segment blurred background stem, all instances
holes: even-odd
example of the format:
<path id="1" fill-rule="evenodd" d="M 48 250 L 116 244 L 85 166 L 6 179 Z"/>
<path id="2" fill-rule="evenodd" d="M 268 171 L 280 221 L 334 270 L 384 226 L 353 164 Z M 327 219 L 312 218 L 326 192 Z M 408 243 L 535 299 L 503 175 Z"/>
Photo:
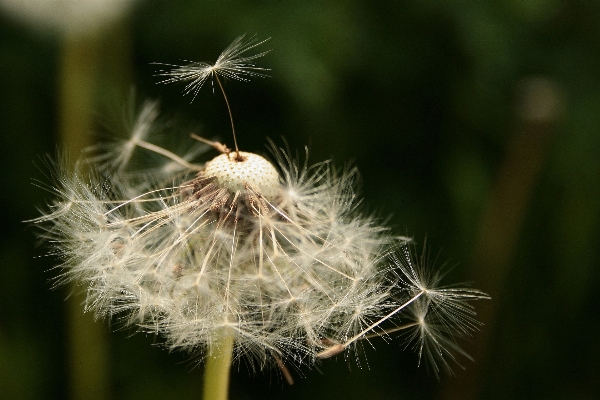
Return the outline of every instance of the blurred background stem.
<path id="1" fill-rule="evenodd" d="M 93 112 L 96 97 L 100 40 L 96 34 L 79 35 L 66 33 L 64 37 L 61 52 L 59 74 L 59 127 L 61 148 L 67 155 L 69 160 L 76 160 L 83 149 L 92 144 Z M 92 315 L 83 313 L 82 306 L 85 302 L 85 295 L 80 288 L 72 287 L 73 294 L 68 298 L 68 317 L 69 367 L 70 395 L 72 399 L 108 399 L 108 347 L 105 329 L 103 325 L 95 322 Z"/>
<path id="2" fill-rule="evenodd" d="M 493 301 L 478 305 L 478 319 L 484 324 L 469 352 L 478 364 L 477 368 L 473 368 L 459 380 L 448 380 L 444 388 L 442 398 L 447 399 L 480 399 L 486 369 L 492 368 L 489 358 L 490 348 L 495 339 L 493 335 L 500 329 L 498 319 L 500 300 L 512 294 L 506 284 L 521 239 L 521 232 L 539 177 L 544 165 L 548 149 L 562 111 L 562 101 L 560 89 L 556 83 L 546 78 L 535 77 L 523 80 L 517 89 L 518 99 L 516 108 L 519 117 L 516 130 L 508 142 L 505 156 L 493 186 L 479 226 L 479 233 L 474 246 L 471 264 L 471 274 L 478 286 L 491 295 Z"/>
<path id="3" fill-rule="evenodd" d="M 111 105 L 116 102 L 122 103 L 124 92 L 128 91 L 131 84 L 131 44 L 128 24 L 126 20 L 121 20 L 101 32 L 93 32 L 73 34 L 66 33 L 63 37 L 59 70 L 59 129 L 61 150 L 73 161 L 80 157 L 82 150 L 94 144 L 94 116 L 101 105 Z M 107 331 L 105 323 L 95 322 L 92 314 L 84 314 L 85 293 L 80 288 L 72 287 L 72 294 L 68 299 L 68 324 L 70 397 L 75 400 L 84 399 L 110 399 L 109 357 Z"/>
<path id="4" fill-rule="evenodd" d="M 59 73 L 59 123 L 60 141 L 63 151 L 67 152 L 69 157 L 77 158 L 82 150 L 92 144 L 90 133 L 93 127 L 93 111 L 97 86 L 100 40 L 98 36 L 90 33 L 85 35 L 65 34 L 62 44 Z"/>

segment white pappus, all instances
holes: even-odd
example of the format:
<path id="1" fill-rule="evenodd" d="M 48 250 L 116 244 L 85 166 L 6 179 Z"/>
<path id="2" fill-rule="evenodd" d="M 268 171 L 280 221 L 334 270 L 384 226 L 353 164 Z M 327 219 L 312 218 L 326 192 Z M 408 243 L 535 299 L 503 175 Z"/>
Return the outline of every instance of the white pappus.
<path id="1" fill-rule="evenodd" d="M 271 143 L 274 164 L 262 156 L 201 139 L 222 153 L 203 164 L 195 160 L 211 147 L 197 142 L 187 155 L 179 156 L 147 140 L 157 128 L 158 103 L 149 101 L 142 106 L 128 140 L 101 148 L 101 154 L 79 162 L 74 171 L 58 173 L 51 188 L 57 198 L 35 222 L 44 227 L 42 237 L 51 243 L 53 253 L 61 259 L 59 282 L 75 281 L 87 289 L 86 310 L 103 317 L 117 316 L 124 324 L 163 335 L 170 347 L 209 356 L 224 336 L 233 338 L 235 359 L 244 357 L 257 369 L 276 364 L 307 365 L 353 348 L 360 342 L 401 330 L 420 355 L 431 361 L 435 373 L 461 352 L 453 339 L 478 328 L 469 301 L 488 297 L 478 290 L 438 287 L 439 279 L 419 268 L 409 250 L 408 238 L 394 236 L 376 217 L 361 215 L 354 186 L 356 169 L 337 170 L 327 161 L 311 166 Z M 258 68 L 248 62 L 266 53 L 248 57 L 241 54 L 261 43 L 240 37 L 223 53 L 215 65 L 197 63 L 160 74 L 171 77 L 166 81 L 192 81 L 185 90 L 195 93 L 210 76 L 241 79 L 259 75 Z M 164 158 L 165 163 L 147 170 L 132 170 L 129 163 L 143 152 L 153 152 Z"/>

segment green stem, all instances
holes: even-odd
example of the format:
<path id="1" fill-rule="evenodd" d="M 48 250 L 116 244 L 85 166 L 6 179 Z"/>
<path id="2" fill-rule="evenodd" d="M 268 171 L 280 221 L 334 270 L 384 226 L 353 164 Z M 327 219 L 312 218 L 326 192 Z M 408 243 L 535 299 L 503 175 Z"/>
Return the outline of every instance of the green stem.
<path id="1" fill-rule="evenodd" d="M 59 112 L 60 136 L 62 146 L 69 155 L 75 159 L 79 157 L 81 150 L 92 144 L 93 112 L 97 79 L 98 53 L 99 41 L 96 35 L 71 35 L 67 34 L 64 38 L 60 63 L 59 94 L 60 108 Z"/>
<path id="2" fill-rule="evenodd" d="M 66 33 L 62 44 L 59 73 L 59 129 L 62 148 L 73 159 L 78 158 L 82 150 L 92 144 L 91 135 L 93 120 L 92 110 L 94 106 L 97 79 L 98 53 L 98 37 L 94 35 L 79 35 Z M 96 399 L 109 399 L 108 366 L 106 328 L 95 322 L 92 314 L 82 314 L 82 305 L 85 301 L 85 295 L 79 292 L 80 288 L 73 287 L 74 294 L 68 299 L 69 372 L 70 396 L 71 400 Z"/>
<path id="3" fill-rule="evenodd" d="M 128 89 L 131 85 L 130 37 L 128 20 L 120 20 L 104 26 L 99 30 L 81 32 L 65 31 L 61 45 L 58 72 L 58 108 L 59 138 L 62 148 L 72 161 L 79 158 L 83 149 L 93 145 L 94 110 L 98 108 L 98 100 L 100 93 L 105 96 Z M 106 325 L 97 323 L 91 313 L 84 314 L 81 309 L 86 297 L 79 287 L 72 286 L 74 294 L 68 298 L 68 322 L 67 331 L 69 343 L 69 396 L 71 400 L 98 399 L 110 399 L 110 364 Z"/>
<path id="4" fill-rule="evenodd" d="M 234 339 L 232 335 L 223 334 L 209 349 L 209 355 L 206 360 L 204 382 L 204 391 L 203 396 L 204 400 L 228 400 L 228 395 L 230 371 L 232 358 Z"/>

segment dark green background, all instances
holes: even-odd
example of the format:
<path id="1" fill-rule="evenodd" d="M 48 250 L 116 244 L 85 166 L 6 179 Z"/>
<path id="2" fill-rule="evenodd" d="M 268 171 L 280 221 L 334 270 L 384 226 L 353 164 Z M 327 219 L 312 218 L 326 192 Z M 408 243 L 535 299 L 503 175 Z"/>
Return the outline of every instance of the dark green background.
<path id="1" fill-rule="evenodd" d="M 228 116 L 220 95 L 207 86 L 193 103 L 181 94 L 182 86 L 156 85 L 154 62 L 178 63 L 181 59 L 211 61 L 236 37 L 244 32 L 272 38 L 264 47 L 274 50 L 258 63 L 272 69 L 270 79 L 256 79 L 249 83 L 228 82 L 227 87 L 242 149 L 265 153 L 266 138 L 286 139 L 294 150 L 309 144 L 312 162 L 333 158 L 338 166 L 351 159 L 361 172 L 365 209 L 388 215 L 396 233 L 412 235 L 422 246 L 425 235 L 434 255 L 454 266 L 446 282 L 467 281 L 492 295 L 493 301 L 477 304 L 486 324 L 464 347 L 478 359 L 455 377 L 442 377 L 439 383 L 400 342 L 377 342 L 360 369 L 352 360 L 326 360 L 290 387 L 278 380 L 276 370 L 254 376 L 243 366 L 233 372 L 231 398 L 344 399 L 592 399 L 600 397 L 600 290 L 600 2 L 579 0 L 463 1 L 223 1 L 173 0 L 140 2 L 129 18 L 101 33 L 100 65 L 95 83 L 99 121 L 122 105 L 134 85 L 137 98 L 159 98 L 165 113 L 207 137 L 218 135 L 230 143 Z M 43 156 L 58 149 L 58 68 L 62 40 L 60 34 L 36 30 L 0 12 L 0 216 L 2 235 L 0 250 L 0 399 L 63 399 L 69 394 L 66 287 L 51 290 L 53 259 L 44 256 L 44 247 L 36 246 L 35 230 L 23 221 L 34 217 L 50 195 L 32 184 L 32 179 L 43 179 Z M 202 371 L 183 353 L 169 353 L 156 345 L 161 339 L 116 328 L 105 321 L 96 323 L 108 341 L 110 399 L 201 399 Z M 542 103 L 558 103 L 548 119 L 527 118 L 526 101 L 532 96 Z"/>

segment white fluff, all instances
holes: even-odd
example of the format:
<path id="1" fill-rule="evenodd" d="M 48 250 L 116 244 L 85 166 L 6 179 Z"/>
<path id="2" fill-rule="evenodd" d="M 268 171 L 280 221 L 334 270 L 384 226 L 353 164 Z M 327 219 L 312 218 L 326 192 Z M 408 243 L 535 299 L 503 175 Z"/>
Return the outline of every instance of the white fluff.
<path id="1" fill-rule="evenodd" d="M 401 329 L 420 355 L 431 361 L 435 372 L 459 351 L 453 336 L 467 334 L 478 326 L 468 301 L 487 297 L 484 293 L 469 289 L 440 288 L 438 275 L 414 261 L 404 237 L 395 237 L 373 217 L 362 215 L 357 208 L 360 201 L 352 187 L 357 174 L 355 169 L 336 170 L 328 162 L 309 166 L 291 157 L 289 153 L 271 146 L 277 166 L 255 153 L 225 151 L 203 165 L 193 161 L 207 146 L 192 148 L 187 155 L 179 156 L 147 141 L 156 130 L 154 123 L 158 115 L 158 104 L 146 101 L 131 129 L 130 139 L 100 147 L 101 153 L 80 162 L 75 172 L 58 171 L 53 189 L 58 198 L 36 222 L 45 227 L 43 238 L 51 243 L 54 253 L 62 260 L 60 282 L 75 281 L 87 289 L 86 309 L 100 316 L 118 316 L 124 324 L 164 335 L 169 346 L 205 355 L 224 334 L 234 337 L 236 357 L 245 356 L 258 370 L 276 360 L 302 364 L 333 356 L 375 336 L 384 336 Z M 134 170 L 129 165 L 144 151 L 163 156 L 167 163 L 145 170 Z M 253 48 L 238 39 L 236 43 L 243 49 Z"/>

